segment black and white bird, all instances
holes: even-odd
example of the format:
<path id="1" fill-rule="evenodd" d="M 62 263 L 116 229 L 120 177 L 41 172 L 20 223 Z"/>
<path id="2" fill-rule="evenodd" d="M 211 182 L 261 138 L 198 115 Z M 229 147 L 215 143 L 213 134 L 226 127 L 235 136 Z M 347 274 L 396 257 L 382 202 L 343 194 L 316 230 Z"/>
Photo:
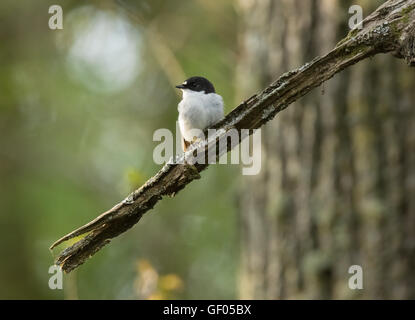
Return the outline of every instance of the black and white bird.
<path id="1" fill-rule="evenodd" d="M 185 80 L 182 84 L 175 86 L 183 91 L 183 95 L 178 107 L 179 115 L 178 119 L 180 131 L 182 136 L 182 145 L 183 151 L 186 151 L 188 147 L 200 137 L 195 136 L 195 130 L 194 129 L 203 130 L 216 123 L 223 118 L 224 114 L 222 97 L 216 93 L 213 85 L 210 81 L 203 77 L 195 76 Z"/>

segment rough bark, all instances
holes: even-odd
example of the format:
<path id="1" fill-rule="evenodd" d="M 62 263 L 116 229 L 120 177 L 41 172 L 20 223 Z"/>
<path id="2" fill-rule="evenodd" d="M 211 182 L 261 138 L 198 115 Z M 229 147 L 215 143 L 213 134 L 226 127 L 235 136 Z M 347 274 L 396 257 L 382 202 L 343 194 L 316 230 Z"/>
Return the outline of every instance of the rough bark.
<path id="1" fill-rule="evenodd" d="M 274 117 L 278 113 L 340 71 L 364 59 L 380 53 L 391 53 L 400 58 L 404 58 L 411 64 L 414 60 L 414 53 L 413 46 L 414 34 L 415 0 L 400 1 L 396 0 L 390 0 L 380 7 L 366 19 L 363 30 L 354 30 L 326 55 L 319 57 L 297 69 L 283 75 L 260 92 L 242 103 L 226 116 L 224 120 L 217 124 L 215 128 L 219 129 L 217 133 L 209 142 L 218 141 L 225 136 L 227 131 L 234 128 L 238 130 L 259 128 Z M 200 177 L 199 173 L 206 168 L 207 164 L 184 165 L 166 164 L 159 172 L 139 189 L 130 194 L 126 199 L 84 226 L 70 233 L 53 244 L 51 249 L 71 238 L 81 236 L 79 240 L 61 252 L 56 260 L 56 264 L 60 265 L 64 271 L 68 272 L 74 269 L 99 250 L 113 238 L 126 231 L 139 221 L 143 214 L 149 210 L 165 195 L 174 195 L 192 181 Z M 212 144 L 205 141 L 194 147 L 205 151 Z M 195 149 L 191 149 L 183 157 L 187 161 Z"/>
<path id="2" fill-rule="evenodd" d="M 320 90 L 297 102 L 263 130 L 263 151 L 264 155 L 261 174 L 255 177 L 244 177 L 246 186 L 255 185 L 255 189 L 242 190 L 240 200 L 241 226 L 241 267 L 240 298 L 268 299 L 299 298 L 415 298 L 415 279 L 411 271 L 415 263 L 414 240 L 415 203 L 413 199 L 415 174 L 414 147 L 415 125 L 414 92 L 410 88 L 415 82 L 414 71 L 389 56 L 380 56 L 342 72 Z M 327 50 L 347 28 L 348 10 L 353 1 L 312 0 L 302 1 L 240 1 L 245 23 L 241 36 L 244 53 L 239 66 L 241 96 L 266 83 L 271 76 Z M 364 273 L 364 290 L 350 290 L 348 286 L 348 268 L 353 264 L 362 265 Z M 380 8 L 363 23 L 364 28 L 377 19 L 384 9 Z M 394 55 L 399 56 L 404 52 L 414 51 L 412 46 L 407 44 Z M 408 26 L 407 43 L 411 43 L 412 27 Z M 413 65 L 413 57 L 404 59 Z M 247 82 L 245 74 L 254 75 Z M 405 1 L 396 1 L 393 5 L 401 5 Z M 249 45 L 254 38 L 257 46 Z"/>

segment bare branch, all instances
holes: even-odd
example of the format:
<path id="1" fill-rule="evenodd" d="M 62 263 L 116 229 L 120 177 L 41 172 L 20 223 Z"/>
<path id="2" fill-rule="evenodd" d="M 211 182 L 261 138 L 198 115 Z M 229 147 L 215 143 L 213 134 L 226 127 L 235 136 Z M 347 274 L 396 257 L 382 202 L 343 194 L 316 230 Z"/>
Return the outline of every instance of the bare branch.
<path id="1" fill-rule="evenodd" d="M 319 57 L 297 69 L 284 74 L 262 91 L 243 102 L 231 112 L 218 124 L 213 127 L 219 129 L 215 137 L 216 144 L 231 129 L 255 129 L 260 127 L 289 105 L 344 69 L 362 60 L 380 53 L 390 53 L 399 58 L 405 59 L 409 65 L 415 66 L 415 0 L 390 0 L 385 3 L 363 21 L 363 29 L 352 30 L 333 50 L 323 57 Z M 199 173 L 206 168 L 207 164 L 184 165 L 174 164 L 166 164 L 155 176 L 150 179 L 140 188 L 132 193 L 124 200 L 89 223 L 58 240 L 52 245 L 51 249 L 64 242 L 75 237 L 82 236 L 78 241 L 61 252 L 56 260 L 56 264 L 61 266 L 65 272 L 69 272 L 81 264 L 99 250 L 113 238 L 126 231 L 138 222 L 144 213 L 151 209 L 163 196 L 176 194 L 193 180 L 200 178 Z M 186 160 L 197 149 L 202 149 L 208 152 L 209 144 L 205 142 L 196 146 L 186 153 L 181 160 Z M 228 144 L 228 151 L 232 148 Z"/>

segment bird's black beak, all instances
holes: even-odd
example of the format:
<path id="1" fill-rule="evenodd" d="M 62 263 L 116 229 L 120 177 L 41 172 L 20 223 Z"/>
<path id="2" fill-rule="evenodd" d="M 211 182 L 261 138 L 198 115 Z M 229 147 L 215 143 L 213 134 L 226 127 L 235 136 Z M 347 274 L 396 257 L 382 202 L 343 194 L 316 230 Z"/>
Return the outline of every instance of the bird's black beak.
<path id="1" fill-rule="evenodd" d="M 178 85 L 177 84 L 176 88 L 181 89 L 185 89 L 186 87 L 182 84 Z"/>

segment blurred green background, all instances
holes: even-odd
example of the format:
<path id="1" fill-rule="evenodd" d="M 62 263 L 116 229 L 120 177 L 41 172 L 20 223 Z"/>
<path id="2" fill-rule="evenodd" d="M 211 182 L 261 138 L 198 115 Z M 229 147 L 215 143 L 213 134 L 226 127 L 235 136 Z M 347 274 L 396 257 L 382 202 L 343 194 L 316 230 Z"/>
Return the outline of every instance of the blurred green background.
<path id="1" fill-rule="evenodd" d="M 259 175 L 243 178 L 240 167 L 232 165 L 212 166 L 196 181 L 173 198 L 165 198 L 146 214 L 136 226 L 114 240 L 71 274 L 64 277 L 64 290 L 49 290 L 49 272 L 56 253 L 47 249 L 55 240 L 88 222 L 123 199 L 161 169 L 153 161 L 153 149 L 159 144 L 152 139 L 155 129 L 166 128 L 175 131 L 181 93 L 174 86 L 192 75 L 201 75 L 211 80 L 224 99 L 226 114 L 243 99 L 262 89 L 278 76 L 330 51 L 349 31 L 350 7 L 356 3 L 352 0 L 227 0 L 222 1 L 200 0 L 172 1 L 150 0 L 52 1 L 2 0 L 0 7 L 0 299 L 230 299 L 234 298 L 255 299 L 413 299 L 415 295 L 415 113 L 414 69 L 390 55 L 380 55 L 348 68 L 282 112 L 262 129 L 262 166 Z M 63 30 L 49 30 L 49 7 L 57 3 L 63 7 Z M 362 266 L 364 290 L 352 290 L 348 284 L 351 265 Z M 379 0 L 360 0 L 365 17 L 385 1 Z"/>
<path id="2" fill-rule="evenodd" d="M 174 130 L 180 96 L 174 85 L 193 75 L 202 75 L 211 80 L 224 98 L 227 112 L 234 106 L 235 96 L 233 84 L 237 36 L 237 16 L 232 1 L 164 1 L 158 0 L 136 1 L 7 1 L 0 2 L 0 198 L 1 202 L 0 225 L 0 299 L 59 299 L 66 298 L 95 299 L 178 298 L 207 299 L 236 298 L 236 281 L 238 257 L 237 222 L 234 202 L 239 174 L 238 166 L 215 166 L 202 173 L 203 179 L 195 182 L 172 199 L 164 199 L 131 230 L 115 240 L 72 274 L 64 277 L 64 290 L 49 290 L 48 283 L 53 257 L 48 248 L 52 242 L 107 210 L 152 176 L 160 168 L 152 161 L 152 150 L 158 143 L 152 141 L 153 132 L 160 127 Z M 57 3 L 63 7 L 63 30 L 50 30 L 48 7 Z"/>

